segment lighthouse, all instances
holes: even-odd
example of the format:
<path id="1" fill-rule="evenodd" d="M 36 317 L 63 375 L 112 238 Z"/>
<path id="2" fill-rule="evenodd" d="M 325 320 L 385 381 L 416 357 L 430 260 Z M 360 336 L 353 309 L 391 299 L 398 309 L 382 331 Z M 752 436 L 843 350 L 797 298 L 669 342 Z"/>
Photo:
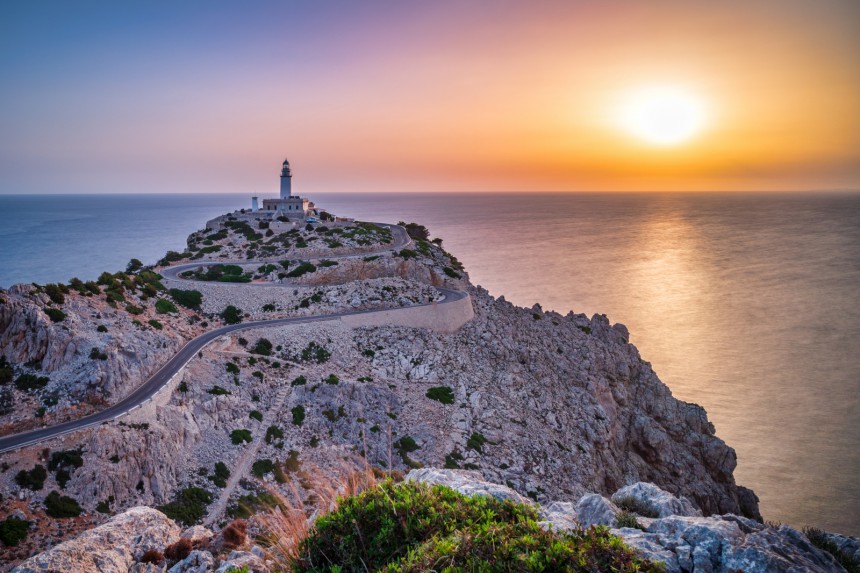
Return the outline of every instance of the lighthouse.
<path id="1" fill-rule="evenodd" d="M 287 199 L 291 198 L 291 170 L 288 159 L 285 159 L 282 166 L 280 182 L 280 199 Z"/>

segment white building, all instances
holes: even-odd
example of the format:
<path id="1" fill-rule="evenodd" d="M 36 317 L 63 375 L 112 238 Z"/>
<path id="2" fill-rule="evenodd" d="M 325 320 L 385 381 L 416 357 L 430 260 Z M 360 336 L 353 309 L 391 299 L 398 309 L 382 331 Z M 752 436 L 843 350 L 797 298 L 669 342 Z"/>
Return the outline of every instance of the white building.
<path id="1" fill-rule="evenodd" d="M 280 178 L 280 197 L 277 199 L 263 199 L 263 212 L 270 213 L 275 217 L 280 216 L 285 216 L 290 219 L 302 219 L 308 216 L 314 210 L 314 204 L 307 199 L 292 194 L 291 187 L 292 172 L 288 160 L 285 159 L 283 163 Z"/>

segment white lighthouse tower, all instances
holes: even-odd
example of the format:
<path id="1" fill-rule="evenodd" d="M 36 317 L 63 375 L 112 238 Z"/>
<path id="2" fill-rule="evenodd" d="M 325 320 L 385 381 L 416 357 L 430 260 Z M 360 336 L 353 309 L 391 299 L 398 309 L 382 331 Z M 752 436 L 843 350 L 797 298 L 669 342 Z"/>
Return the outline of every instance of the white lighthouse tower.
<path id="1" fill-rule="evenodd" d="M 280 185 L 280 199 L 287 199 L 291 198 L 291 169 L 288 160 L 285 159 L 282 166 Z"/>

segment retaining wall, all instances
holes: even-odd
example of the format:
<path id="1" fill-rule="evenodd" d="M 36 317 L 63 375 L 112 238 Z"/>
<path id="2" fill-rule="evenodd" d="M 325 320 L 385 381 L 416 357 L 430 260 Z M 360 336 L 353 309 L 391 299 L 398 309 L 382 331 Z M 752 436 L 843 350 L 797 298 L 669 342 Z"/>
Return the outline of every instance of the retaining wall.
<path id="1" fill-rule="evenodd" d="M 353 328 L 363 326 L 402 326 L 416 328 L 427 328 L 438 332 L 449 333 L 455 332 L 474 317 L 471 297 L 467 296 L 455 301 L 418 307 L 408 307 L 344 316 L 340 318 L 342 323 Z"/>

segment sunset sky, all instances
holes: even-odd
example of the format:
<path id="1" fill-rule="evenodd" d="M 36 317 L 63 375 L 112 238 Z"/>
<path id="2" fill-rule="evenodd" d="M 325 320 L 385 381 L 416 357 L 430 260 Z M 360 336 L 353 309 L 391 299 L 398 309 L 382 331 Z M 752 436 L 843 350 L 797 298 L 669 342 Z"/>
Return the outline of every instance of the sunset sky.
<path id="1" fill-rule="evenodd" d="M 393 2 L 2 2 L 0 11 L 0 193 L 179 192 L 277 192 L 279 165 L 285 156 L 292 161 L 296 191 L 492 191 L 791 190 L 860 189 L 860 2 L 851 0 L 508 2 L 496 1 Z M 624 110 L 641 109 L 650 89 L 682 93 L 699 113 L 695 129 L 682 140 L 666 146 L 637 135 Z"/>

